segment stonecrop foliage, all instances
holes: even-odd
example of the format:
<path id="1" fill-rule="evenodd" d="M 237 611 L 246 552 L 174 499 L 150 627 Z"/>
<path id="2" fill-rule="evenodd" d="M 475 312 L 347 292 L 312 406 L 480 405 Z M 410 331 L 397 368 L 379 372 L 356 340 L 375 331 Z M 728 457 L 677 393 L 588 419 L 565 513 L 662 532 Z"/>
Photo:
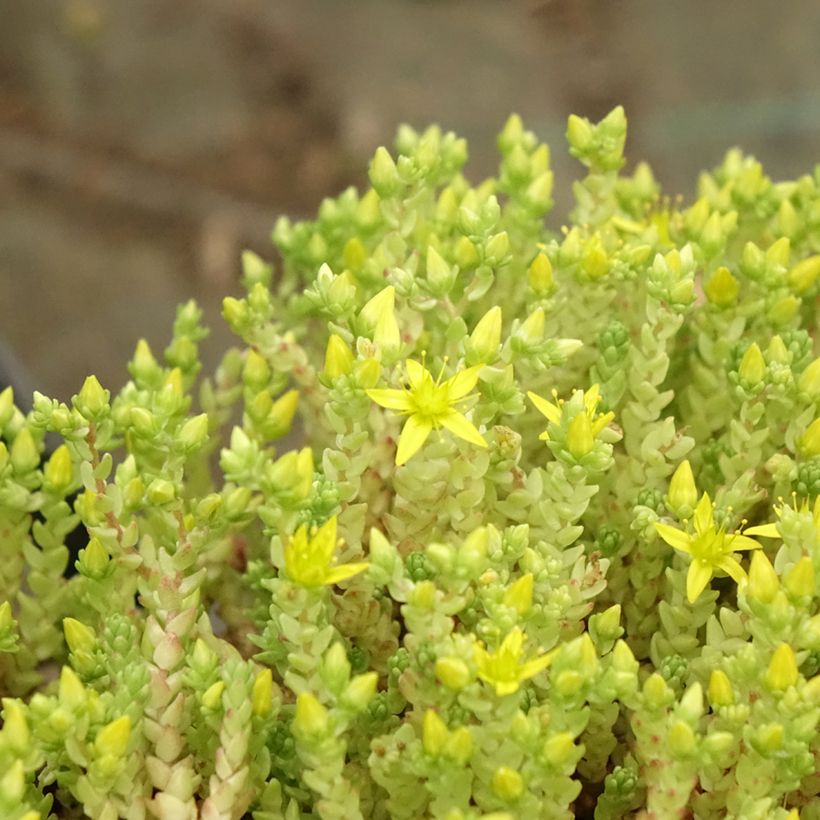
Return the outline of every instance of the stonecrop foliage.
<path id="1" fill-rule="evenodd" d="M 464 141 L 439 129 L 400 128 L 393 154 L 380 147 L 370 164 L 370 189 L 323 201 L 315 221 L 275 225 L 276 265 L 244 255 L 244 297 L 225 299 L 223 315 L 239 339 L 212 376 L 201 377 L 197 345 L 206 333 L 193 302 L 179 309 L 171 343 L 160 357 L 139 342 L 123 390 L 113 395 L 91 376 L 68 404 L 37 394 L 27 415 L 16 408 L 11 390 L 0 393 L 0 644 L 0 816 L 8 820 L 54 817 L 209 819 L 503 818 L 820 818 L 820 592 L 820 363 L 814 349 L 820 282 L 820 168 L 794 181 L 772 183 L 756 160 L 732 149 L 718 169 L 702 175 L 692 204 L 663 197 L 647 164 L 622 175 L 627 120 L 619 108 L 597 124 L 572 116 L 566 129 L 571 153 L 586 167 L 566 227 L 547 228 L 553 184 L 549 150 L 513 115 L 499 135 L 499 175 L 474 186 L 461 174 L 468 154 Z M 70 557 L 65 538 L 79 527 L 83 548 Z"/>

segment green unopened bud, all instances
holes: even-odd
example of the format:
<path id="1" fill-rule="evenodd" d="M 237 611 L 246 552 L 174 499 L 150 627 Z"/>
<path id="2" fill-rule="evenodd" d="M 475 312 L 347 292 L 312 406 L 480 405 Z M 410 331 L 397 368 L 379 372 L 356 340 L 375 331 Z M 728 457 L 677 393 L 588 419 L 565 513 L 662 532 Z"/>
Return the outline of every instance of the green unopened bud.
<path id="1" fill-rule="evenodd" d="M 74 397 L 73 401 L 75 406 L 86 418 L 95 419 L 101 415 L 107 408 L 110 394 L 108 390 L 103 389 L 100 383 L 93 374 L 85 379 L 84 383 L 79 393 Z"/>
<path id="2" fill-rule="evenodd" d="M 660 674 L 656 672 L 649 676 L 646 680 L 643 687 L 643 695 L 647 706 L 651 709 L 662 709 L 674 700 L 674 693 Z"/>
<path id="3" fill-rule="evenodd" d="M 256 674 L 252 687 L 251 694 L 252 711 L 255 715 L 263 717 L 270 713 L 272 708 L 273 688 L 272 671 L 268 667 Z"/>
<path id="4" fill-rule="evenodd" d="M 785 365 L 789 364 L 791 358 L 788 350 L 780 335 L 775 335 L 771 339 L 766 351 L 765 358 L 770 363 L 776 363 Z"/>
<path id="5" fill-rule="evenodd" d="M 799 390 L 815 400 L 820 394 L 820 357 L 814 360 L 801 374 L 798 381 Z"/>
<path id="6" fill-rule="evenodd" d="M 71 484 L 73 480 L 73 466 L 70 452 L 67 446 L 63 444 L 56 449 L 46 464 L 44 470 L 44 478 L 47 486 L 59 493 L 67 489 Z"/>
<path id="7" fill-rule="evenodd" d="M 667 738 L 669 748 L 673 755 L 677 757 L 687 757 L 693 754 L 696 748 L 696 738 L 694 732 L 689 724 L 681 720 L 677 720 L 672 723 Z"/>
<path id="8" fill-rule="evenodd" d="M 443 752 L 445 756 L 459 765 L 465 765 L 469 760 L 472 755 L 474 747 L 473 737 L 468 727 L 462 726 L 450 733 L 444 745 Z"/>
<path id="9" fill-rule="evenodd" d="M 133 407 L 129 409 L 128 420 L 131 426 L 141 435 L 145 437 L 151 437 L 155 432 L 156 428 L 154 416 L 151 412 L 142 407 Z"/>
<path id="10" fill-rule="evenodd" d="M 267 386 L 270 378 L 270 368 L 266 359 L 255 350 L 250 348 L 246 357 L 243 368 L 243 380 L 247 385 L 256 389 L 261 389 Z"/>
<path id="11" fill-rule="evenodd" d="M 129 369 L 133 377 L 139 381 L 150 381 L 156 378 L 161 371 L 161 369 L 154 356 L 148 343 L 145 339 L 140 339 L 137 343 L 132 361 Z"/>
<path id="12" fill-rule="evenodd" d="M 1 433 L 13 416 L 15 407 L 14 400 L 13 388 L 9 386 L 0 391 L 0 431 Z"/>
<path id="13" fill-rule="evenodd" d="M 553 290 L 554 286 L 553 269 L 552 264 L 546 254 L 540 252 L 533 260 L 528 269 L 527 273 L 529 285 L 535 293 L 542 294 L 548 294 Z"/>
<path id="14" fill-rule="evenodd" d="M 678 518 L 683 519 L 688 518 L 692 515 L 698 499 L 698 495 L 693 474 L 689 460 L 685 459 L 677 467 L 670 482 L 668 500 L 670 508 Z"/>
<path id="15" fill-rule="evenodd" d="M 790 295 L 784 297 L 773 304 L 767 313 L 767 317 L 774 325 L 783 325 L 791 321 L 800 309 L 801 301 L 796 296 Z"/>
<path id="16" fill-rule="evenodd" d="M 797 293 L 803 293 L 811 287 L 820 275 L 820 255 L 815 255 L 799 261 L 789 272 L 788 278 L 791 285 Z"/>
<path id="17" fill-rule="evenodd" d="M 516 332 L 527 341 L 532 342 L 538 342 L 543 338 L 545 326 L 545 315 L 543 309 L 539 307 L 528 317 Z"/>
<path id="18" fill-rule="evenodd" d="M 749 597 L 764 604 L 771 603 L 778 591 L 780 586 L 778 576 L 768 558 L 762 550 L 755 550 L 751 558 L 747 591 Z"/>
<path id="19" fill-rule="evenodd" d="M 616 604 L 609 607 L 603 612 L 593 616 L 590 620 L 594 625 L 594 630 L 595 634 L 605 641 L 613 641 L 619 638 L 623 634 L 624 630 L 620 624 L 621 615 L 622 609 L 620 604 Z"/>
<path id="20" fill-rule="evenodd" d="M 22 803 L 25 791 L 25 774 L 22 760 L 16 759 L 5 772 L 0 779 L 0 796 L 7 806 L 18 806 Z"/>
<path id="21" fill-rule="evenodd" d="M 800 440 L 801 449 L 803 454 L 809 457 L 814 457 L 820 455 L 820 418 L 816 418 L 809 426 L 803 434 Z M 13 459 L 13 449 L 12 451 L 12 461 Z"/>
<path id="22" fill-rule="evenodd" d="M 580 460 L 594 448 L 594 438 L 591 424 L 589 416 L 585 411 L 581 411 L 573 418 L 568 427 L 566 440 L 567 448 L 573 457 Z"/>
<path id="23" fill-rule="evenodd" d="M 715 272 L 704 288 L 707 298 L 711 303 L 721 307 L 726 307 L 735 303 L 737 299 L 739 291 L 739 285 L 738 281 L 732 274 L 727 267 L 721 266 Z"/>
<path id="24" fill-rule="evenodd" d="M 100 579 L 106 574 L 110 561 L 109 555 L 102 543 L 97 537 L 92 537 L 85 549 L 81 550 L 79 556 L 77 564 L 80 573 L 94 579 Z"/>
<path id="25" fill-rule="evenodd" d="M 553 187 L 554 177 L 552 170 L 547 170 L 537 176 L 529 185 L 526 192 L 526 198 L 529 203 L 541 212 L 548 210 L 552 204 L 552 200 L 551 196 Z"/>
<path id="26" fill-rule="evenodd" d="M 766 372 L 766 364 L 762 353 L 757 343 L 753 343 L 747 349 L 742 358 L 739 368 L 739 375 L 742 380 L 752 386 L 759 384 L 765 376 Z"/>
<path id="27" fill-rule="evenodd" d="M 329 716 L 327 710 L 312 693 L 304 692 L 297 696 L 295 715 L 293 723 L 293 730 L 296 735 L 308 738 L 326 733 L 329 728 Z"/>
<path id="28" fill-rule="evenodd" d="M 9 456 L 8 449 L 4 441 L 0 441 L 0 472 L 5 469 L 5 468 L 9 462 Z"/>
<path id="29" fill-rule="evenodd" d="M 691 723 L 696 722 L 702 715 L 704 710 L 702 685 L 698 682 L 695 682 L 687 688 L 680 701 L 680 715 Z"/>
<path id="30" fill-rule="evenodd" d="M 241 255 L 241 263 L 243 278 L 243 284 L 247 290 L 251 290 L 256 284 L 260 284 L 266 288 L 270 286 L 273 270 L 273 266 L 265 261 L 256 253 L 250 250 L 244 250 Z"/>
<path id="31" fill-rule="evenodd" d="M 708 689 L 708 694 L 709 700 L 713 707 L 731 706 L 735 700 L 733 688 L 729 679 L 725 672 L 719 669 L 716 669 L 711 672 Z"/>
<path id="32" fill-rule="evenodd" d="M 599 279 L 606 275 L 609 271 L 610 265 L 609 258 L 601 242 L 600 238 L 597 235 L 588 241 L 581 261 L 582 267 L 589 277 L 593 279 Z"/>
<path id="33" fill-rule="evenodd" d="M 444 260 L 437 250 L 430 244 L 427 249 L 426 260 L 426 269 L 427 279 L 432 293 L 441 296 L 449 292 L 455 282 L 456 274 L 456 270 Z"/>
<path id="34" fill-rule="evenodd" d="M 4 601 L 0 606 L 0 633 L 10 630 L 14 624 L 12 609 L 9 601 Z"/>
<path id="35" fill-rule="evenodd" d="M 630 672 L 637 671 L 638 663 L 634 656 L 634 654 L 628 644 L 622 640 L 617 640 L 613 649 L 612 658 L 613 668 L 621 672 Z"/>
<path id="36" fill-rule="evenodd" d="M 15 699 L 3 698 L 3 723 L 2 736 L 11 750 L 21 757 L 30 754 L 30 731 L 22 703 Z"/>
<path id="37" fill-rule="evenodd" d="M 520 116 L 514 113 L 510 115 L 497 139 L 497 143 L 500 150 L 505 153 L 510 151 L 521 142 L 524 132 L 523 123 Z"/>
<path id="38" fill-rule="evenodd" d="M 513 608 L 519 616 L 524 616 L 531 609 L 533 597 L 534 579 L 532 573 L 526 573 L 519 578 L 510 586 L 506 590 L 503 597 L 503 603 L 507 606 Z"/>
<path id="39" fill-rule="evenodd" d="M 462 236 L 456 243 L 454 260 L 458 266 L 460 270 L 471 270 L 477 266 L 480 260 L 475 244 L 466 236 Z"/>
<path id="40" fill-rule="evenodd" d="M 28 427 L 23 427 L 17 435 L 12 443 L 10 454 L 10 461 L 16 473 L 21 474 L 27 473 L 35 469 L 40 464 L 40 457 L 39 450 L 32 434 Z"/>
<path id="41" fill-rule="evenodd" d="M 774 652 L 766 673 L 766 682 L 770 689 L 777 691 L 781 691 L 797 684 L 799 675 L 795 654 L 790 645 L 783 642 Z"/>
<path id="42" fill-rule="evenodd" d="M 202 413 L 187 420 L 181 428 L 177 436 L 177 440 L 184 449 L 189 451 L 200 447 L 206 440 L 208 436 L 209 423 L 207 413 Z"/>
<path id="43" fill-rule="evenodd" d="M 329 688 L 333 691 L 337 692 L 348 683 L 351 671 L 351 667 L 344 648 L 341 642 L 336 642 L 330 647 L 325 656 L 323 664 L 323 678 Z"/>
<path id="44" fill-rule="evenodd" d="M 351 371 L 354 360 L 353 354 L 349 347 L 342 338 L 333 333 L 328 340 L 325 357 L 324 374 L 328 379 L 335 379 L 347 374 Z"/>
<path id="45" fill-rule="evenodd" d="M 240 331 L 249 319 L 250 313 L 248 305 L 246 301 L 232 297 L 224 297 L 222 305 L 222 314 L 229 325 L 234 331 Z"/>
<path id="46" fill-rule="evenodd" d="M 400 185 L 401 181 L 396 164 L 387 149 L 380 146 L 376 151 L 370 164 L 369 173 L 370 182 L 380 197 L 387 198 L 397 191 Z"/>
<path id="47" fill-rule="evenodd" d="M 543 753 L 546 762 L 551 766 L 558 769 L 562 769 L 574 761 L 577 749 L 573 735 L 569 732 L 560 732 L 550 736 L 544 744 Z"/>
<path id="48" fill-rule="evenodd" d="M 509 252 L 510 244 L 509 237 L 506 231 L 503 231 L 494 235 L 485 246 L 485 253 L 487 258 L 500 263 L 506 257 Z"/>
<path id="49" fill-rule="evenodd" d="M 167 480 L 158 478 L 153 480 L 149 486 L 147 492 L 149 500 L 154 504 L 161 505 L 169 503 L 175 499 L 176 495 L 175 488 L 172 482 Z"/>
<path id="50" fill-rule="evenodd" d="M 479 527 L 471 532 L 464 541 L 458 551 L 458 564 L 471 575 L 475 575 L 481 572 L 486 566 L 486 558 L 489 541 L 489 533 L 486 527 Z"/>
<path id="51" fill-rule="evenodd" d="M 814 595 L 816 589 L 815 574 L 812 559 L 808 556 L 803 556 L 786 574 L 783 580 L 783 584 L 789 594 L 796 598 L 809 597 Z"/>
<path id="52" fill-rule="evenodd" d="M 776 752 L 782 748 L 784 737 L 784 728 L 782 724 L 775 722 L 761 725 L 754 733 L 753 738 L 753 745 L 761 752 L 765 754 L 770 754 Z"/>
<path id="53" fill-rule="evenodd" d="M 66 640 L 72 653 L 88 653 L 93 652 L 97 644 L 96 636 L 93 630 L 79 621 L 70 617 L 63 618 L 63 628 Z"/>
<path id="54" fill-rule="evenodd" d="M 489 362 L 495 359 L 501 341 L 502 323 L 502 312 L 500 306 L 494 306 L 480 319 L 469 338 L 468 350 L 471 355 L 471 362 Z"/>
<path id="55" fill-rule="evenodd" d="M 593 128 L 588 120 L 573 114 L 568 117 L 566 137 L 574 156 L 585 153 L 591 145 L 593 138 Z"/>
<path id="56" fill-rule="evenodd" d="M 363 711 L 368 705 L 375 695 L 378 682 L 378 674 L 375 672 L 368 672 L 353 677 L 341 696 L 341 704 L 351 710 L 357 712 Z"/>
<path id="57" fill-rule="evenodd" d="M 494 772 L 492 780 L 492 788 L 497 797 L 504 800 L 515 800 L 520 797 L 524 790 L 524 783 L 522 777 L 516 770 L 505 766 L 501 766 Z"/>
<path id="58" fill-rule="evenodd" d="M 448 688 L 456 691 L 464 688 L 469 682 L 471 677 L 469 669 L 466 663 L 459 658 L 451 656 L 444 656 L 437 660 L 435 666 L 435 672 L 438 679 Z"/>
<path id="59" fill-rule="evenodd" d="M 387 286 L 380 291 L 369 300 L 363 307 L 360 312 L 360 316 L 370 327 L 375 328 L 383 314 L 394 311 L 395 299 L 395 288 L 392 286 Z"/>
<path id="60" fill-rule="evenodd" d="M 425 752 L 432 757 L 437 757 L 442 751 L 448 739 L 449 733 L 447 727 L 437 713 L 433 710 L 427 710 L 423 719 L 422 736 L 422 744 Z"/>

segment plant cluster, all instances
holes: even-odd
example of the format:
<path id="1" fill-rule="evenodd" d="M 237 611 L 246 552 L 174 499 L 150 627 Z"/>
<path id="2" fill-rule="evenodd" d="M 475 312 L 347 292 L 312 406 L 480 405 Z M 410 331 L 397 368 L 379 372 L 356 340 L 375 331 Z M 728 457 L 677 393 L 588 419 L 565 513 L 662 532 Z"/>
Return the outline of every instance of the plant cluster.
<path id="1" fill-rule="evenodd" d="M 182 306 L 162 357 L 139 341 L 125 387 L 113 396 L 92 375 L 68 404 L 36 393 L 30 413 L 16 408 L 10 388 L 0 394 L 0 683 L 4 697 L 0 735 L 0 815 L 7 820 L 86 816 L 105 820 L 437 818 L 460 820 L 527 818 L 820 818 L 820 501 L 820 360 L 814 352 L 820 270 L 820 168 L 792 182 L 772 183 L 756 160 L 731 150 L 719 168 L 701 176 L 693 204 L 664 198 L 647 164 L 623 174 L 626 118 L 619 107 L 598 123 L 572 116 L 566 129 L 571 152 L 588 170 L 573 186 L 575 208 L 561 230 L 547 228 L 553 184 L 549 150 L 513 115 L 499 136 L 499 174 L 474 186 L 463 176 L 466 142 L 437 128 L 399 130 L 394 154 L 380 147 L 370 164 L 370 188 L 324 201 L 313 222 L 278 221 L 273 236 L 282 258 L 277 268 L 251 253 L 243 255 L 245 296 L 225 299 L 223 315 L 240 340 L 211 376 L 201 377 L 198 344 L 206 333 L 194 303 Z M 72 557 L 65 541 L 79 526 L 83 547 Z"/>

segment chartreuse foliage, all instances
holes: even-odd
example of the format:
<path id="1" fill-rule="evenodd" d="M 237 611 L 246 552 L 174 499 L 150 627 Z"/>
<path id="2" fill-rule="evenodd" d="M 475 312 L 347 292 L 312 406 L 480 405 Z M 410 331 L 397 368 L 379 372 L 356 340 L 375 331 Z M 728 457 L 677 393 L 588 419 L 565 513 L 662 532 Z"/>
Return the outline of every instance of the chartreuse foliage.
<path id="1" fill-rule="evenodd" d="M 774 184 L 754 159 L 732 150 L 719 168 L 702 176 L 691 205 L 664 198 L 646 164 L 623 175 L 626 117 L 618 108 L 599 123 L 569 118 L 569 150 L 586 168 L 567 227 L 547 229 L 552 190 L 549 150 L 513 115 L 499 136 L 499 175 L 472 186 L 462 174 L 467 145 L 451 134 L 400 128 L 394 153 L 379 148 L 370 166 L 370 188 L 323 202 L 315 222 L 279 221 L 273 234 L 283 262 L 277 271 L 252 253 L 243 257 L 245 297 L 225 299 L 224 316 L 239 339 L 212 376 L 201 378 L 197 344 L 205 334 L 196 305 L 182 306 L 163 356 L 138 343 L 124 389 L 113 395 L 91 376 L 68 404 L 37 395 L 25 416 L 8 389 L 0 396 L 0 683 L 4 696 L 0 751 L 0 815 L 8 820 L 56 817 L 140 818 L 447 818 L 774 818 L 820 818 L 820 592 L 820 363 L 814 348 L 820 275 L 820 173 Z M 84 545 L 74 561 L 65 538 L 79 526 Z"/>

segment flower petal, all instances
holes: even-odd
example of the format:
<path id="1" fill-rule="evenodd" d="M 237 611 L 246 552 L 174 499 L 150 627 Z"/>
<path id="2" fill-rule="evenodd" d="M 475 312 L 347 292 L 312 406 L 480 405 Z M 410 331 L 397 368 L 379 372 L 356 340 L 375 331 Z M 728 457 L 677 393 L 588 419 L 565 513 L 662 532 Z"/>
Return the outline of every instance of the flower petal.
<path id="1" fill-rule="evenodd" d="M 329 585 L 338 583 L 354 576 L 368 568 L 368 562 L 358 562 L 356 563 L 342 564 L 329 569 L 325 576 L 324 583 Z"/>
<path id="2" fill-rule="evenodd" d="M 738 561 L 730 557 L 723 557 L 717 564 L 717 566 L 733 579 L 738 584 L 740 584 L 747 580 L 746 573 Z"/>
<path id="3" fill-rule="evenodd" d="M 533 677 L 549 666 L 553 659 L 555 652 L 551 652 L 526 662 L 519 666 L 518 675 L 519 680 L 525 680 Z"/>
<path id="4" fill-rule="evenodd" d="M 423 420 L 417 415 L 411 415 L 406 422 L 400 435 L 396 458 L 396 465 L 403 465 L 421 448 L 432 430 L 432 424 L 428 421 Z"/>
<path id="5" fill-rule="evenodd" d="M 432 377 L 422 364 L 412 359 L 407 359 L 405 363 L 406 370 L 410 386 L 414 389 L 418 389 L 426 378 L 432 380 Z"/>
<path id="6" fill-rule="evenodd" d="M 519 688 L 520 684 L 519 680 L 507 681 L 490 680 L 485 678 L 488 682 L 494 684 L 496 695 L 501 697 L 515 693 Z"/>
<path id="7" fill-rule="evenodd" d="M 323 524 L 312 537 L 310 541 L 310 552 L 317 564 L 320 560 L 325 567 L 329 564 L 337 545 L 337 517 L 334 515 Z"/>
<path id="8" fill-rule="evenodd" d="M 462 414 L 456 411 L 451 411 L 445 415 L 440 417 L 439 421 L 442 426 L 449 430 L 455 435 L 464 440 L 482 447 L 488 447 L 487 443 L 473 424 Z"/>
<path id="9" fill-rule="evenodd" d="M 694 518 L 695 530 L 699 535 L 714 527 L 712 503 L 708 493 L 703 493 L 696 507 L 694 514 Z"/>
<path id="10" fill-rule="evenodd" d="M 561 412 L 557 406 L 533 392 L 529 391 L 527 395 L 530 400 L 539 411 L 552 422 L 556 424 L 560 422 Z"/>
<path id="11" fill-rule="evenodd" d="M 464 397 L 474 389 L 478 380 L 478 376 L 484 365 L 478 365 L 459 372 L 443 384 L 448 389 L 448 396 L 451 402 L 457 401 Z"/>
<path id="12" fill-rule="evenodd" d="M 366 392 L 369 398 L 379 405 L 388 409 L 409 412 L 411 408 L 410 401 L 408 395 L 405 391 L 396 389 L 368 389 Z"/>
<path id="13" fill-rule="evenodd" d="M 757 549 L 763 548 L 761 547 L 763 546 L 753 539 L 740 534 L 734 534 L 727 537 L 726 546 L 727 550 L 735 551 Z"/>
<path id="14" fill-rule="evenodd" d="M 697 559 L 691 562 L 689 568 L 686 581 L 687 593 L 687 597 L 690 603 L 694 603 L 709 583 L 712 577 L 712 567 L 707 562 Z"/>
<path id="15" fill-rule="evenodd" d="M 767 523 L 767 524 L 755 526 L 747 529 L 744 532 L 745 535 L 751 535 L 760 537 L 775 538 L 781 537 L 776 523 Z"/>
<path id="16" fill-rule="evenodd" d="M 691 553 L 691 537 L 683 531 L 666 524 L 656 522 L 654 526 L 657 532 L 666 543 L 676 549 L 686 553 Z"/>

